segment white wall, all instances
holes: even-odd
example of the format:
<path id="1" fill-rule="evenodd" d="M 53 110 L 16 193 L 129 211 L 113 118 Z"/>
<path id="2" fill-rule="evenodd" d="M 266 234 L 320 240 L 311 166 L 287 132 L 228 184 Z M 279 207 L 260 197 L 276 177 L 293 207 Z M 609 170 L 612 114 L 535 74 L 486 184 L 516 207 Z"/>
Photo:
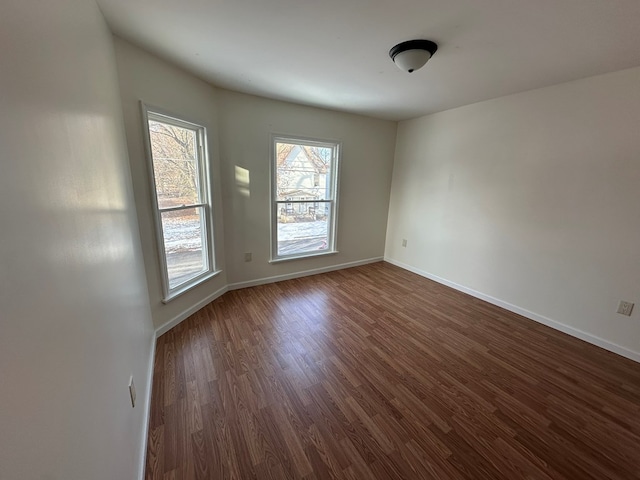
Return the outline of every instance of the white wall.
<path id="1" fill-rule="evenodd" d="M 148 285 L 153 318 L 156 327 L 160 327 L 177 318 L 183 318 L 184 314 L 226 285 L 225 255 L 223 231 L 220 172 L 218 149 L 216 92 L 212 86 L 119 38 L 115 38 L 116 55 L 132 176 Z M 208 148 L 211 164 L 212 185 L 214 196 L 214 222 L 216 265 L 222 273 L 167 303 L 162 303 L 162 290 L 159 254 L 155 234 L 151 191 L 143 138 L 143 126 L 139 101 L 167 110 L 185 119 L 199 124 L 207 128 Z"/>
<path id="2" fill-rule="evenodd" d="M 5 480 L 107 480 L 136 478 L 143 454 L 141 448 L 146 415 L 145 406 L 153 333 L 132 196 L 111 36 L 94 2 L 63 0 L 52 2 L 26 2 L 22 0 L 4 0 L 0 17 L 0 162 L 0 479 Z M 132 373 L 138 388 L 138 406 L 131 408 L 127 383 Z"/>
<path id="3" fill-rule="evenodd" d="M 640 68 L 635 68 L 471 105 L 399 123 L 385 256 L 413 269 L 436 276 L 525 310 L 529 316 L 555 321 L 624 348 L 616 350 L 640 360 Z M 615 313 L 619 299 L 639 303 L 630 318 Z M 409 240 L 406 249 L 401 246 L 402 238 Z"/>
<path id="4" fill-rule="evenodd" d="M 396 129 L 396 123 L 299 105 L 218 89 L 218 93 L 225 224 L 225 240 L 229 283 L 250 282 L 260 279 L 360 261 L 383 256 Z M 269 174 L 271 138 L 272 133 L 342 141 L 337 242 L 338 254 L 301 260 L 270 264 L 270 219 Z M 253 253 L 253 262 L 244 262 L 244 252 Z M 249 185 L 245 185 L 245 176 L 248 172 Z M 243 174 L 236 178 L 237 169 Z"/>

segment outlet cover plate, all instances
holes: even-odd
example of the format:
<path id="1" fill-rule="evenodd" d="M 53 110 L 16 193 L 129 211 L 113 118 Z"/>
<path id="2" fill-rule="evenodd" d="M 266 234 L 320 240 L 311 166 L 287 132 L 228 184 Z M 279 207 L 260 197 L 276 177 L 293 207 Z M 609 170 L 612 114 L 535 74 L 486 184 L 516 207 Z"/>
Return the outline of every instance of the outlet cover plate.
<path id="1" fill-rule="evenodd" d="M 129 386 L 129 390 L 132 407 L 135 407 L 136 397 L 136 393 L 135 386 L 133 378 L 133 376 L 130 377 Z"/>
<path id="2" fill-rule="evenodd" d="M 617 313 L 628 316 L 630 316 L 632 312 L 634 305 L 635 304 L 630 302 L 624 301 L 620 301 L 618 308 Z"/>

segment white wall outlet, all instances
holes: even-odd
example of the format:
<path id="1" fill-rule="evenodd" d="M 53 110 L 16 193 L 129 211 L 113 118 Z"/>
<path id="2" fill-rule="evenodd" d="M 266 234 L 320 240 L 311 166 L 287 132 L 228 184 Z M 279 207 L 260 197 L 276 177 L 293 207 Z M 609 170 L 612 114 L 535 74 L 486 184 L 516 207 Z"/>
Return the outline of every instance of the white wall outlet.
<path id="1" fill-rule="evenodd" d="M 133 376 L 130 377 L 129 386 L 129 390 L 132 407 L 135 407 L 136 395 L 135 385 L 134 383 Z"/>
<path id="2" fill-rule="evenodd" d="M 402 239 L 402 247 L 406 247 L 407 245 L 407 239 Z"/>
<path id="3" fill-rule="evenodd" d="M 624 301 L 620 301 L 618 308 L 617 313 L 628 316 L 630 316 L 632 312 L 634 305 L 635 304 L 630 302 Z"/>
<path id="4" fill-rule="evenodd" d="M 244 253 L 244 261 L 247 262 L 251 262 L 252 260 L 252 253 L 250 252 L 246 252 L 248 253 Z"/>

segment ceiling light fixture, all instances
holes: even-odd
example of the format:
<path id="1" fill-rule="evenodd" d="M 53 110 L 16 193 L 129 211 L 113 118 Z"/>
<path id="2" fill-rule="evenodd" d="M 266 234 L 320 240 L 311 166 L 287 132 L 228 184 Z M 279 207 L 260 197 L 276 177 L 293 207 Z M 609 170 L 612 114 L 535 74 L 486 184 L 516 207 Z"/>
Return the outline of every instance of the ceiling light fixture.
<path id="1" fill-rule="evenodd" d="M 396 65 L 402 70 L 411 73 L 419 69 L 424 66 L 437 50 L 437 44 L 428 40 L 411 40 L 397 44 L 389 51 L 389 55 Z"/>

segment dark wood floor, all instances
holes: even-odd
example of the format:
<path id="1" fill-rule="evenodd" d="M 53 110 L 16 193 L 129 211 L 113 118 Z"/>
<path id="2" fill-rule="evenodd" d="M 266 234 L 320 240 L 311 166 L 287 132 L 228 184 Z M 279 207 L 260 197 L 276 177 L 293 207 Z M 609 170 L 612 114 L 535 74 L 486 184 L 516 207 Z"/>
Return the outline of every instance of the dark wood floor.
<path id="1" fill-rule="evenodd" d="M 640 479 L 640 365 L 633 362 L 383 262 L 360 267 L 228 293 L 158 339 L 154 376 L 146 479 L 434 479 Z"/>

